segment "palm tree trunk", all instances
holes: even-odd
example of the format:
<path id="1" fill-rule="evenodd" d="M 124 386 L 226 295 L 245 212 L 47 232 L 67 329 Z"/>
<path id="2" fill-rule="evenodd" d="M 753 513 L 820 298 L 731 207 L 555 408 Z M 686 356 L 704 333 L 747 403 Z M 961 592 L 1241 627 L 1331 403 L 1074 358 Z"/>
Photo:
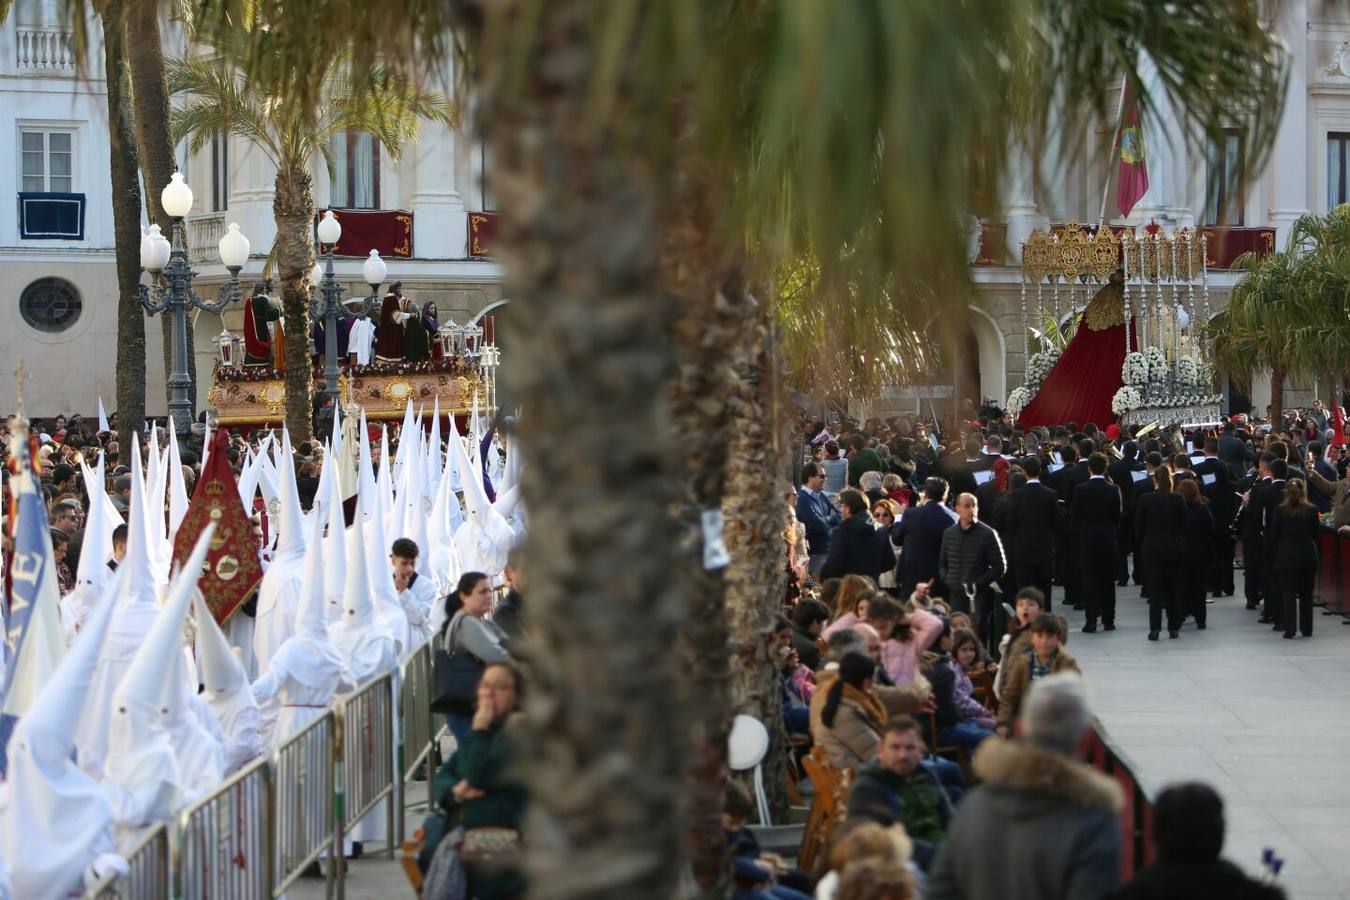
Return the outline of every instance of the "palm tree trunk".
<path id="1" fill-rule="evenodd" d="M 526 828 L 533 837 L 524 860 L 533 898 L 604 898 L 673 897 L 681 870 L 681 815 L 684 725 L 671 643 L 687 614 L 675 581 L 676 540 L 669 518 L 683 468 L 672 439 L 664 395 L 674 363 L 669 331 L 676 312 L 673 298 L 660 287 L 657 271 L 659 204 L 666 171 L 635 164 L 596 120 L 591 89 L 598 54 L 593 1 L 554 0 L 531 6 L 532 42 L 518 54 L 485 53 L 482 115 L 493 150 L 508 294 L 515 300 L 502 321 L 516 361 L 503 372 L 528 414 L 520 431 L 525 502 L 542 528 L 531 529 L 527 551 L 536 642 L 520 770 L 531 796 Z M 607 117 L 629 129 L 665 122 L 666 111 L 645 106 L 620 83 Z M 500 3 L 494 13 L 509 17 L 517 4 Z"/>
<path id="2" fill-rule="evenodd" d="M 686 777 L 689 855 L 696 883 L 705 897 L 726 897 L 729 879 L 728 848 L 720 817 L 727 783 L 727 748 L 730 720 L 728 631 L 726 621 L 724 567 L 703 564 L 703 511 L 721 509 L 729 450 L 736 423 L 728 405 L 737 385 L 729 362 L 754 316 L 754 305 L 744 292 L 736 260 L 726 260 L 725 246 L 711 234 L 710 179 L 698 153 L 680 153 L 679 198 L 665 224 L 661 261 L 662 282 L 681 303 L 680 318 L 674 329 L 678 371 L 670 389 L 671 415 L 686 466 L 682 491 L 675 508 L 680 547 L 688 550 L 677 571 L 677 579 L 684 589 L 689 616 L 681 632 L 680 657 L 686 673 L 683 697 L 690 729 L 690 765 Z"/>
<path id="3" fill-rule="evenodd" d="M 129 58 L 133 96 L 133 105 L 141 167 L 146 187 L 146 206 L 148 218 L 159 226 L 166 237 L 172 237 L 173 220 L 164 210 L 160 199 L 162 191 L 178 168 L 170 128 L 170 109 L 158 16 L 160 4 L 155 0 L 128 0 L 126 11 L 126 30 L 129 45 L 137 49 Z M 172 333 L 173 319 L 168 315 L 161 317 L 165 373 L 171 372 Z M 189 312 L 187 335 L 187 372 L 195 384 L 196 378 L 193 331 Z M 190 235 L 185 227 L 183 237 L 185 249 L 189 246 Z M 195 410 L 196 392 L 194 387 L 188 390 Z"/>
<path id="4" fill-rule="evenodd" d="M 782 611 L 787 584 L 785 531 L 786 513 L 785 494 L 792 488 L 787 477 L 791 444 L 783 430 L 781 384 L 775 376 L 777 355 L 767 314 L 761 311 L 742 338 L 743 352 L 735 364 L 742 388 L 731 405 L 738 433 L 730 448 L 723 511 L 727 548 L 732 560 L 727 572 L 727 610 L 733 650 L 731 691 L 732 713 L 752 715 L 764 724 L 770 735 L 770 751 L 762 764 L 772 817 L 777 823 L 785 822 L 789 811 L 786 780 L 787 738 L 782 713 L 782 690 L 772 637 Z"/>
<path id="5" fill-rule="evenodd" d="M 1283 413 L 1283 393 L 1286 374 L 1284 365 L 1277 364 L 1272 366 L 1270 382 L 1271 390 L 1271 412 L 1268 418 L 1270 422 L 1277 423 L 1281 420 Z"/>
<path id="6" fill-rule="evenodd" d="M 312 438 L 312 382 L 308 349 L 310 330 L 309 294 L 306 280 L 314 262 L 312 235 L 314 208 L 311 178 L 307 170 L 299 166 L 279 169 L 275 182 L 274 215 L 277 230 L 276 261 L 283 288 L 282 303 L 285 334 L 284 362 L 285 366 L 286 419 L 294 446 Z"/>
<path id="7" fill-rule="evenodd" d="M 145 418 L 146 364 L 145 315 L 139 300 L 141 198 L 137 158 L 137 142 L 132 120 L 131 82 L 126 55 L 127 44 L 122 0 L 108 0 L 100 12 L 104 35 L 104 50 L 110 149 L 110 168 L 118 291 L 116 370 L 116 398 L 122 463 L 130 458 L 132 442 L 138 438 L 140 425 Z"/>

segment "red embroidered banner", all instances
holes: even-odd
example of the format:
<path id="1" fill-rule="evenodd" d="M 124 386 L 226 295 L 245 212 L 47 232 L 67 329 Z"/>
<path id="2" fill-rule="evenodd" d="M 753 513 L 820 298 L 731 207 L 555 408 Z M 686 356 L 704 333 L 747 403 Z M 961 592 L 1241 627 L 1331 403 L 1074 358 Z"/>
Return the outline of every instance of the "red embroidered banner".
<path id="1" fill-rule="evenodd" d="M 1229 269 L 1240 255 L 1247 252 L 1254 252 L 1258 258 L 1263 258 L 1275 252 L 1275 229 L 1267 227 L 1245 227 L 1207 226 L 1200 229 L 1207 238 L 1207 263 L 1210 268 Z"/>
<path id="2" fill-rule="evenodd" d="M 469 212 L 468 217 L 468 257 L 492 257 L 497 235 L 497 217 L 495 213 L 485 212 Z"/>
<path id="3" fill-rule="evenodd" d="M 334 249 L 334 255 L 341 256 L 367 257 L 372 249 L 377 250 L 382 257 L 410 258 L 413 254 L 413 213 L 405 210 L 366 210 L 333 208 L 333 212 L 342 227 L 341 237 Z M 316 224 L 324 210 L 316 218 Z"/>

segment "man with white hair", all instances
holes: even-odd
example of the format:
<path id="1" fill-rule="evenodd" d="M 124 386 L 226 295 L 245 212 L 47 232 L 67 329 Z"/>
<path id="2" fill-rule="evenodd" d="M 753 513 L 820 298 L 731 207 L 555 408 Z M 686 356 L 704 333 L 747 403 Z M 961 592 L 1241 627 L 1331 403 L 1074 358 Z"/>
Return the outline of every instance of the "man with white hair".
<path id="1" fill-rule="evenodd" d="M 1119 885 L 1122 846 L 1119 824 L 1122 795 L 1116 782 L 1072 757 L 1091 721 L 1082 680 L 1077 674 L 1060 673 L 1035 681 L 1021 713 L 1022 736 L 1016 740 L 987 739 L 976 752 L 972 766 L 982 785 L 966 796 L 953 818 L 929 877 L 925 897 L 929 900 L 978 900 L 994 896 L 1009 900 L 1097 900 Z"/>

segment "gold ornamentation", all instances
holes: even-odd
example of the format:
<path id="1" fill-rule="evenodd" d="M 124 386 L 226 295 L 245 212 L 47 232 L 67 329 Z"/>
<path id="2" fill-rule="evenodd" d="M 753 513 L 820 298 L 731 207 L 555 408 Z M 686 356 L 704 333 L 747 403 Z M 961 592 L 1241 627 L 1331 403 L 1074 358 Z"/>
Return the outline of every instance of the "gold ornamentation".
<path id="1" fill-rule="evenodd" d="M 1075 281 L 1087 266 L 1091 256 L 1090 251 L 1091 239 L 1078 222 L 1069 222 L 1058 236 L 1056 266 L 1067 281 Z"/>
<path id="2" fill-rule="evenodd" d="M 1036 230 L 1029 237 L 1023 246 L 1023 269 L 1030 281 L 1037 282 L 1043 280 L 1050 272 L 1054 263 L 1054 244 L 1052 238 L 1046 231 Z"/>
<path id="3" fill-rule="evenodd" d="M 278 381 L 264 383 L 258 394 L 258 400 L 267 407 L 269 412 L 274 413 L 284 410 L 285 402 L 285 389 L 284 382 Z"/>
<path id="4" fill-rule="evenodd" d="M 389 382 L 385 387 L 383 392 L 385 397 L 392 402 L 397 403 L 404 402 L 410 397 L 416 395 L 416 390 L 410 381 L 402 378 L 398 378 Z"/>
<path id="5" fill-rule="evenodd" d="M 232 556 L 227 555 L 220 558 L 216 565 L 216 574 L 218 578 L 224 581 L 230 581 L 238 575 L 240 568 L 239 561 Z"/>
<path id="6" fill-rule="evenodd" d="M 1099 280 L 1105 282 L 1120 266 L 1120 240 L 1112 229 L 1103 224 L 1098 230 L 1092 241 L 1092 258 L 1089 271 Z"/>
<path id="7" fill-rule="evenodd" d="M 1098 290 L 1084 311 L 1082 323 L 1092 331 L 1101 331 L 1125 324 L 1123 289 L 1123 275 L 1112 278 Z"/>

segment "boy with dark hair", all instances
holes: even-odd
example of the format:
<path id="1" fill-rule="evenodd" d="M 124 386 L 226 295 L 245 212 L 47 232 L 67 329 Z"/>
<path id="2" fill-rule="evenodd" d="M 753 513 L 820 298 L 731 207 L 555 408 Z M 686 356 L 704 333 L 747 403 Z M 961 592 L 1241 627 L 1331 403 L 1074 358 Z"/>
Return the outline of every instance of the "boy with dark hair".
<path id="1" fill-rule="evenodd" d="M 1061 618 L 1048 613 L 1039 613 L 1030 626 L 1030 649 L 1006 661 L 1003 667 L 1009 669 L 1000 700 L 997 731 L 1001 737 L 1011 737 L 1013 724 L 1021 710 L 1022 702 L 1034 682 L 1049 675 L 1067 671 L 1082 674 L 1077 662 L 1062 646 L 1066 628 Z"/>
<path id="2" fill-rule="evenodd" d="M 762 852 L 756 838 L 747 826 L 754 809 L 754 803 L 748 792 L 737 782 L 731 781 L 727 784 L 722 815 L 722 823 L 732 856 L 733 887 L 732 900 L 756 900 L 767 897 L 773 900 L 809 900 L 810 895 L 804 892 L 810 885 L 809 880 L 801 873 L 789 868 L 784 860 L 776 854 Z M 801 885 L 801 890 L 787 884 Z"/>
<path id="3" fill-rule="evenodd" d="M 414 647 L 405 649 L 408 654 L 431 635 L 430 620 L 436 601 L 436 591 L 431 579 L 419 577 L 416 567 L 420 552 L 417 544 L 409 538 L 398 538 L 392 543 L 390 559 L 397 596 L 412 630 Z"/>

